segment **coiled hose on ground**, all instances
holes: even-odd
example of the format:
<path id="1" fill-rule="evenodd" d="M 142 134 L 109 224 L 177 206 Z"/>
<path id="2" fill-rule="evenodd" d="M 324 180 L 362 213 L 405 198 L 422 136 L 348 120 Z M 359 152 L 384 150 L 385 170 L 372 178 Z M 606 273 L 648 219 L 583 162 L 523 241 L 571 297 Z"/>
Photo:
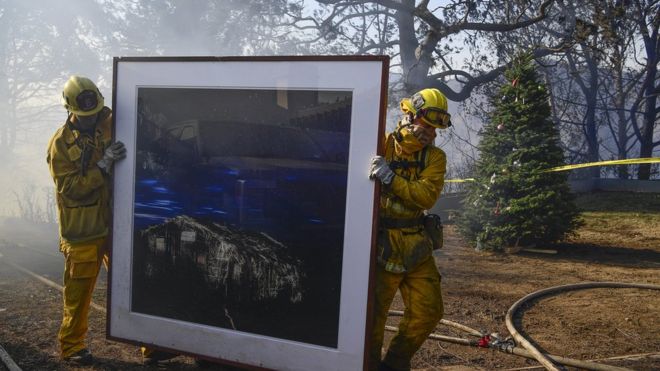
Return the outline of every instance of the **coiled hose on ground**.
<path id="1" fill-rule="evenodd" d="M 523 336 L 517 330 L 513 323 L 513 319 L 518 309 L 526 302 L 533 299 L 564 291 L 577 290 L 591 288 L 632 288 L 660 290 L 660 286 L 648 284 L 611 282 L 591 282 L 584 283 L 564 285 L 552 287 L 536 291 L 525 296 L 512 305 L 508 311 L 505 319 L 507 328 L 517 343 L 530 352 L 546 369 L 555 371 L 560 369 L 548 356 L 541 352 Z M 613 370 L 611 367 L 607 369 Z"/>
<path id="2" fill-rule="evenodd" d="M 633 371 L 627 368 L 618 367 L 542 353 L 523 336 L 518 331 L 512 322 L 516 312 L 521 308 L 523 304 L 533 299 L 565 291 L 593 288 L 632 288 L 660 290 L 660 285 L 632 283 L 608 282 L 589 282 L 574 284 L 564 285 L 547 288 L 533 292 L 520 299 L 511 306 L 506 315 L 506 325 L 511 335 L 522 348 L 505 342 L 495 341 L 483 341 L 446 336 L 434 333 L 429 335 L 430 339 L 477 347 L 486 347 L 531 359 L 535 359 L 543 365 L 546 369 L 555 371 L 563 369 L 563 365 L 598 371 Z M 440 323 L 460 330 L 472 335 L 483 339 L 488 337 L 488 335 L 464 325 L 451 321 L 443 319 Z M 389 310 L 389 315 L 402 316 L 404 312 Z M 386 330 L 397 332 L 398 328 L 391 326 L 386 326 Z"/>

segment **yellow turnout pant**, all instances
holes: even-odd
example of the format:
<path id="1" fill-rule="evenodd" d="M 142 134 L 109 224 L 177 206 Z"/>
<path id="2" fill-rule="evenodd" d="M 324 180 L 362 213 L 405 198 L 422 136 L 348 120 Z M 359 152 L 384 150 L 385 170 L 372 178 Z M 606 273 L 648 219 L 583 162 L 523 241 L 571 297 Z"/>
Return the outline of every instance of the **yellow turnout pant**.
<path id="1" fill-rule="evenodd" d="M 421 346 L 430 333 L 434 330 L 438 322 L 443 317 L 443 305 L 441 287 L 441 279 L 433 257 L 429 258 L 411 271 L 400 273 L 387 272 L 382 266 L 377 265 L 375 295 L 375 309 L 369 367 L 370 370 L 376 370 L 381 360 L 381 350 L 383 343 L 384 331 L 389 309 L 396 292 L 400 290 L 405 308 L 404 315 L 399 325 L 399 331 L 392 340 L 383 362 L 392 368 L 399 370 L 409 370 L 412 357 Z"/>
<path id="2" fill-rule="evenodd" d="M 100 267 L 101 261 L 108 268 L 108 258 L 106 244 L 106 237 L 81 243 L 70 243 L 62 241 L 59 247 L 65 258 L 65 267 L 63 281 L 64 285 L 63 300 L 63 318 L 58 337 L 60 344 L 62 357 L 68 357 L 85 348 L 85 341 L 88 325 L 88 314 L 92 295 Z"/>

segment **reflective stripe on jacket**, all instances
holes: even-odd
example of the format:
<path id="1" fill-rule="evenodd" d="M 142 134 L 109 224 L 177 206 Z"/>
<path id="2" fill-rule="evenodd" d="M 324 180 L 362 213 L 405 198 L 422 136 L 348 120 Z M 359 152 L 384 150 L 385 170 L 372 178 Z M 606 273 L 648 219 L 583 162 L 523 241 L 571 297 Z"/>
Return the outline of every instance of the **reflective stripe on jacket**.
<path id="1" fill-rule="evenodd" d="M 68 242 L 83 242 L 106 236 L 108 232 L 108 224 L 110 215 L 109 204 L 109 179 L 96 165 L 111 142 L 111 135 L 112 115 L 110 109 L 106 107 L 99 113 L 99 118 L 94 135 L 85 135 L 72 128 L 68 121 L 62 127 L 58 129 L 49 142 L 47 153 L 47 162 L 56 187 L 56 198 L 58 213 L 60 238 Z"/>
<path id="2" fill-rule="evenodd" d="M 444 177 L 446 170 L 446 156 L 444 152 L 431 144 L 424 149 L 409 155 L 404 153 L 399 156 L 395 154 L 393 142 L 395 140 L 391 132 L 385 139 L 386 151 L 385 157 L 388 163 L 405 161 L 409 163 L 418 162 L 423 162 L 422 166 L 391 166 L 396 175 L 393 179 L 392 184 L 381 187 L 380 209 L 379 214 L 380 218 L 404 219 L 420 218 L 425 210 L 431 209 L 439 197 L 444 183 Z M 432 242 L 424 232 L 423 225 L 413 227 L 385 229 L 380 227 L 378 242 L 378 261 L 388 271 L 396 273 L 405 272 L 417 266 L 431 256 L 433 248 Z"/>

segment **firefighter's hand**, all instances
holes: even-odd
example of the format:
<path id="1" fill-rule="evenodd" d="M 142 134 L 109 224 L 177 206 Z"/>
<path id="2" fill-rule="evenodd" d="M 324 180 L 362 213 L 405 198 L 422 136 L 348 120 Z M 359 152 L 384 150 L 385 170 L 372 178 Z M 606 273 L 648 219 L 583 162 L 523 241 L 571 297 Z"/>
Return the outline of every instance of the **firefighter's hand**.
<path id="1" fill-rule="evenodd" d="M 109 173 L 111 169 L 114 162 L 126 158 L 126 149 L 124 145 L 121 141 L 117 141 L 109 146 L 105 151 L 102 159 L 97 162 L 97 166 L 107 173 Z"/>
<path id="2" fill-rule="evenodd" d="M 371 161 L 370 171 L 369 176 L 370 179 L 378 179 L 384 184 L 390 184 L 395 175 L 393 171 L 390 169 L 389 165 L 383 156 L 374 156 Z"/>

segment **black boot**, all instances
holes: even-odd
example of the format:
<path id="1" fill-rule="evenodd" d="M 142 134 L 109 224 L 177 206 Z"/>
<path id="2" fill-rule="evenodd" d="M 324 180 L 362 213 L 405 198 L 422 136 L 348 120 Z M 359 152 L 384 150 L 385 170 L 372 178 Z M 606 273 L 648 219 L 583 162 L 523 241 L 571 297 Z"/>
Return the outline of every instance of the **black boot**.
<path id="1" fill-rule="evenodd" d="M 403 370 L 398 370 L 394 368 L 390 367 L 390 366 L 383 362 L 382 362 L 379 364 L 378 371 L 401 371 Z"/>
<path id="2" fill-rule="evenodd" d="M 64 360 L 67 362 L 79 365 L 90 365 L 94 363 L 93 357 L 89 350 L 85 348 L 67 357 L 64 357 Z"/>

